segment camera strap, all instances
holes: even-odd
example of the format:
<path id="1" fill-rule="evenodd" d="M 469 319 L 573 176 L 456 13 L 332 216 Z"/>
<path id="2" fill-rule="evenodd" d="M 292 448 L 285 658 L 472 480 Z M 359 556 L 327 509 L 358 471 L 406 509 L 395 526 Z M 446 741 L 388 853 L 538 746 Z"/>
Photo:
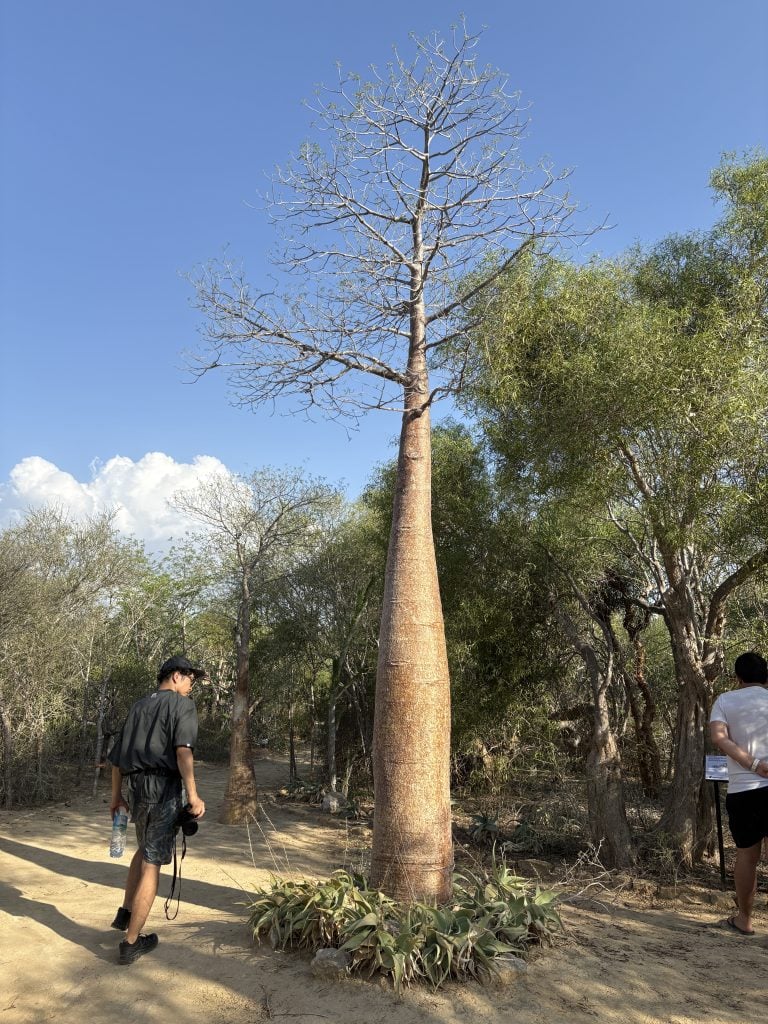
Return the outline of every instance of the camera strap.
<path id="1" fill-rule="evenodd" d="M 165 902 L 164 907 L 166 919 L 170 921 L 175 920 L 179 912 L 181 893 L 181 865 L 186 854 L 186 837 L 182 832 L 182 849 L 181 856 L 177 864 L 177 835 L 174 836 L 173 865 L 173 873 L 170 890 Z M 169 911 L 173 900 L 176 894 L 177 905 L 172 917 Z M 176 886 L 178 880 L 178 890 L 176 893 Z"/>

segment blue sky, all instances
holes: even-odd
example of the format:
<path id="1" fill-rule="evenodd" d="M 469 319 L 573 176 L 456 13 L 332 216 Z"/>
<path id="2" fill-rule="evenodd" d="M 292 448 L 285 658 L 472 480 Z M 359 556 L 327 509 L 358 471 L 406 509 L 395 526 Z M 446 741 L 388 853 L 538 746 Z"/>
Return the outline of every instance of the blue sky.
<path id="1" fill-rule="evenodd" d="M 388 59 L 393 42 L 407 50 L 407 32 L 445 31 L 460 9 L 429 0 L 366 5 L 352 2 L 265 4 L 244 0 L 105 3 L 101 0 L 6 0 L 0 13 L 2 262 L 0 266 L 0 332 L 4 351 L 0 392 L 0 487 L 20 460 L 35 455 L 80 481 L 90 481 L 115 455 L 134 462 L 155 451 L 186 465 L 204 454 L 244 473 L 263 464 L 301 465 L 359 492 L 373 465 L 391 456 L 398 417 L 374 412 L 350 439 L 340 426 L 235 408 L 228 403 L 226 379 L 213 376 L 193 385 L 185 379 L 183 351 L 195 347 L 198 320 L 183 273 L 228 248 L 260 277 L 273 232 L 255 205 L 268 175 L 308 134 L 309 117 L 301 102 L 319 81 L 333 81 L 336 60 L 357 71 Z M 715 215 L 706 180 L 721 151 L 768 143 L 768 4 L 763 0 L 647 0 L 642 4 L 553 0 L 545 5 L 477 1 L 467 13 L 470 29 L 488 25 L 478 56 L 504 69 L 532 106 L 528 152 L 574 168 L 570 189 L 595 222 L 607 217 L 616 227 L 600 236 L 593 248 L 611 255 L 635 241 L 709 225 Z"/>

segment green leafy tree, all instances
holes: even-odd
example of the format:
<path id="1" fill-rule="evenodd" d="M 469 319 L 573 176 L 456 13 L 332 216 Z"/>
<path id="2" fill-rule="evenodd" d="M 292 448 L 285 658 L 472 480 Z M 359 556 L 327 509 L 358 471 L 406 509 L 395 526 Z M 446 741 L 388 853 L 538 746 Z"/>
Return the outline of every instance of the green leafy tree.
<path id="1" fill-rule="evenodd" d="M 230 769 L 221 818 L 222 822 L 230 824 L 242 823 L 256 814 L 258 793 L 254 774 L 249 724 L 253 705 L 251 682 L 251 619 L 259 588 L 267 580 L 286 571 L 291 559 L 312 548 L 318 523 L 338 502 L 338 495 L 324 483 L 306 478 L 297 472 L 262 469 L 246 477 L 222 474 L 200 484 L 194 491 L 180 492 L 174 497 L 174 504 L 205 528 L 199 539 L 214 567 L 212 571 L 236 593 L 237 621 L 235 635 L 236 671 L 230 734 Z"/>
<path id="2" fill-rule="evenodd" d="M 768 347 L 766 343 L 766 267 L 768 260 L 768 157 L 752 153 L 741 160 L 726 158 L 712 177 L 716 195 L 725 204 L 724 215 L 711 233 L 670 238 L 649 251 L 634 251 L 621 261 L 580 267 L 533 255 L 507 276 L 485 308 L 482 335 L 495 341 L 478 350 L 475 402 L 510 480 L 532 497 L 532 516 L 559 506 L 568 511 L 560 517 L 572 542 L 600 535 L 631 564 L 629 593 L 635 605 L 662 616 L 668 630 L 679 690 L 675 727 L 674 774 L 660 828 L 673 837 L 684 862 L 697 858 L 709 838 L 709 799 L 703 788 L 704 725 L 715 681 L 721 671 L 729 599 L 766 565 L 768 453 L 765 442 L 768 413 Z"/>
<path id="3" fill-rule="evenodd" d="M 0 732 L 2 736 L 2 798 L 5 805 L 47 799 L 57 794 L 66 782 L 57 764 L 63 758 L 73 759 L 80 747 L 80 769 L 86 748 L 99 760 L 104 736 L 103 724 L 108 700 L 110 674 L 128 638 L 114 630 L 114 613 L 122 589 L 133 579 L 140 557 L 135 545 L 118 537 L 108 514 L 76 522 L 60 508 L 45 508 L 29 512 L 22 522 L 0 534 Z M 90 722 L 96 724 L 95 746 L 90 746 Z"/>

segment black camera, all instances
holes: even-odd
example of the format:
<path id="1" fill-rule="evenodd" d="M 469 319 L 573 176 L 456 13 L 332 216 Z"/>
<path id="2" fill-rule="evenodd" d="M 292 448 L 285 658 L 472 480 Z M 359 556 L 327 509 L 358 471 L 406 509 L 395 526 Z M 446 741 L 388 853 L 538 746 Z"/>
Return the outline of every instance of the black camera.
<path id="1" fill-rule="evenodd" d="M 175 825 L 180 828 L 184 836 L 191 836 L 197 833 L 199 826 L 196 816 L 191 813 L 189 809 L 189 805 L 185 805 L 180 812 L 176 820 Z"/>

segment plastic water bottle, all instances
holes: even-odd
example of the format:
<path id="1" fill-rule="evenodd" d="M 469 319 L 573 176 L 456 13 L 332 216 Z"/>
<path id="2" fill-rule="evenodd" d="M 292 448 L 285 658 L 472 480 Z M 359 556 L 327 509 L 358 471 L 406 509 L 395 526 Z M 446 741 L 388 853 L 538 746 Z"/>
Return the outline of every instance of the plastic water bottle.
<path id="1" fill-rule="evenodd" d="M 128 818 L 127 812 L 124 807 L 119 807 L 114 816 L 113 823 L 110 846 L 110 858 L 120 858 L 123 854 L 125 849 Z"/>

